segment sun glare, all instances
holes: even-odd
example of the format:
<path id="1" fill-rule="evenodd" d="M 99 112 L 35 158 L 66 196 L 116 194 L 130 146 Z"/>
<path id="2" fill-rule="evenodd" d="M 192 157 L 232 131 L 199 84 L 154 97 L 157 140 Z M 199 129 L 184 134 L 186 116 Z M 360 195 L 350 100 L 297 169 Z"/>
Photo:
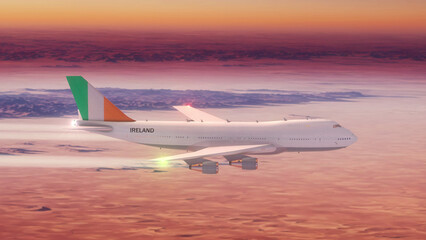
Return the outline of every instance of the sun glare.
<path id="1" fill-rule="evenodd" d="M 161 159 L 158 161 L 157 162 L 158 167 L 164 168 L 168 167 L 168 161 L 163 159 Z"/>

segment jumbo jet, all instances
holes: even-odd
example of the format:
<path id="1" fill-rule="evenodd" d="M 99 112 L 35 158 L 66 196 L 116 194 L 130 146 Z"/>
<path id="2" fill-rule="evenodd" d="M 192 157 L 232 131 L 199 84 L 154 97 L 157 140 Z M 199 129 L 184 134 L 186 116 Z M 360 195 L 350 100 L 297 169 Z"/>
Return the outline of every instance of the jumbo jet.
<path id="1" fill-rule="evenodd" d="M 206 158 L 223 155 L 225 163 L 247 170 L 255 170 L 258 166 L 258 159 L 251 156 L 256 155 L 277 154 L 285 152 L 324 151 L 346 148 L 357 141 L 357 137 L 350 131 L 334 121 L 322 119 L 302 119 L 259 122 L 234 122 L 211 115 L 190 106 L 175 106 L 174 108 L 186 116 L 187 121 L 136 121 L 126 115 L 105 97 L 81 76 L 68 76 L 66 77 L 77 105 L 81 119 L 73 121 L 75 126 L 84 130 L 127 141 L 155 147 L 185 150 L 186 153 L 149 160 L 153 161 L 171 161 L 182 160 L 186 162 L 190 169 L 199 171 L 208 174 L 218 173 L 220 163 Z"/>

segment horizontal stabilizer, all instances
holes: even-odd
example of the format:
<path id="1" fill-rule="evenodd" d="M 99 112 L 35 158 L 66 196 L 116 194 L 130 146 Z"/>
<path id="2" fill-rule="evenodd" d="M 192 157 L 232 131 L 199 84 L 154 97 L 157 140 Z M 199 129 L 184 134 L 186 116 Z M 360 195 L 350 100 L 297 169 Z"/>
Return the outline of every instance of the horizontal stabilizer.
<path id="1" fill-rule="evenodd" d="M 72 130 L 82 130 L 94 132 L 110 132 L 114 129 L 110 126 L 82 126 L 78 127 L 72 128 Z"/>

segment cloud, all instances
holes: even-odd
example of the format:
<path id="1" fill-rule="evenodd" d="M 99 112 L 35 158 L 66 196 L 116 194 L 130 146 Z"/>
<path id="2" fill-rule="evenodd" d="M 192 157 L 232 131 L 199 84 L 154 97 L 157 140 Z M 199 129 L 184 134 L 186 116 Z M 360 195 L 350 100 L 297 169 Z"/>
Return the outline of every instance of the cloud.
<path id="1" fill-rule="evenodd" d="M 43 206 L 40 208 L 32 211 L 37 211 L 42 212 L 47 211 L 51 211 L 51 208 L 44 206 Z"/>
<path id="2" fill-rule="evenodd" d="M 56 147 L 62 148 L 67 150 L 69 151 L 76 152 L 87 153 L 98 152 L 102 152 L 108 150 L 105 148 L 95 148 L 83 146 L 75 145 L 57 145 Z"/>
<path id="3" fill-rule="evenodd" d="M 75 64 L 71 65 L 44 65 L 40 67 L 49 68 L 82 68 L 82 66 L 78 65 L 74 65 Z"/>
<path id="4" fill-rule="evenodd" d="M 245 106 L 262 106 L 276 104 L 296 104 L 314 102 L 327 102 L 348 101 L 360 98 L 371 97 L 359 92 L 352 91 L 346 92 L 328 92 L 308 93 L 292 91 L 281 91 L 266 89 L 227 92 L 225 91 L 191 90 L 147 89 L 125 89 L 105 88 L 99 90 L 119 108 L 125 110 L 171 110 L 173 106 L 191 103 L 194 107 L 205 108 L 231 108 Z M 59 90 L 27 89 L 27 93 L 8 94 L 0 95 L 0 118 L 39 117 L 58 117 L 66 115 L 77 115 L 77 108 L 75 102 L 69 90 Z M 102 148 L 96 149 L 90 149 L 83 146 L 61 146 L 57 147 L 63 147 L 71 151 L 86 152 L 98 152 L 107 150 Z"/>
<path id="5" fill-rule="evenodd" d="M 7 155 L 24 154 L 35 154 L 42 153 L 45 151 L 34 150 L 22 148 L 0 148 L 0 155 Z"/>
<path id="6" fill-rule="evenodd" d="M 79 32 L 73 32 L 74 37 L 78 37 L 79 41 L 72 40 L 55 31 L 48 31 L 43 34 L 30 34 L 18 31 L 11 35 L 6 32 L 0 33 L 0 37 L 3 42 L 0 46 L 0 61 L 12 61 L 47 60 L 58 62 L 58 64 L 40 66 L 46 68 L 80 68 L 82 64 L 64 64 L 62 63 L 125 62 L 199 62 L 214 61 L 227 62 L 233 60 L 245 60 L 243 64 L 223 64 L 224 67 L 247 67 L 253 65 L 245 63 L 255 60 L 296 60 L 304 61 L 316 59 L 340 58 L 345 59 L 356 59 L 365 63 L 376 61 L 388 60 L 396 62 L 403 60 L 425 61 L 425 54 L 424 37 L 397 37 L 385 38 L 378 36 L 371 36 L 367 37 L 354 35 L 349 38 L 344 35 L 333 35 L 313 36 L 280 34 L 270 35 L 248 34 L 238 35 L 215 33 L 192 35 L 180 33 L 146 33 L 142 32 L 124 33 L 115 32 L 114 41 L 102 41 L 110 36 L 100 32 L 95 32 L 90 35 Z M 273 64 L 283 64 L 278 62 Z"/>
<path id="7" fill-rule="evenodd" d="M 0 156 L 1 155 L 5 156 L 4 155 L 10 156 L 15 154 L 13 154 L 4 152 L 0 152 Z"/>

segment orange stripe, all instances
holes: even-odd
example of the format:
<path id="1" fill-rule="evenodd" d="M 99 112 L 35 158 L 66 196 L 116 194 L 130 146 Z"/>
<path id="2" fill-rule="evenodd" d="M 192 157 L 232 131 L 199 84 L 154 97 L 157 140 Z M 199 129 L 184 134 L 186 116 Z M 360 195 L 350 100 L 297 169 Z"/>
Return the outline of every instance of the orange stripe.
<path id="1" fill-rule="evenodd" d="M 133 122 L 134 120 L 125 115 L 125 114 L 114 105 L 105 97 L 104 98 L 104 121 L 108 121 L 127 122 Z"/>

